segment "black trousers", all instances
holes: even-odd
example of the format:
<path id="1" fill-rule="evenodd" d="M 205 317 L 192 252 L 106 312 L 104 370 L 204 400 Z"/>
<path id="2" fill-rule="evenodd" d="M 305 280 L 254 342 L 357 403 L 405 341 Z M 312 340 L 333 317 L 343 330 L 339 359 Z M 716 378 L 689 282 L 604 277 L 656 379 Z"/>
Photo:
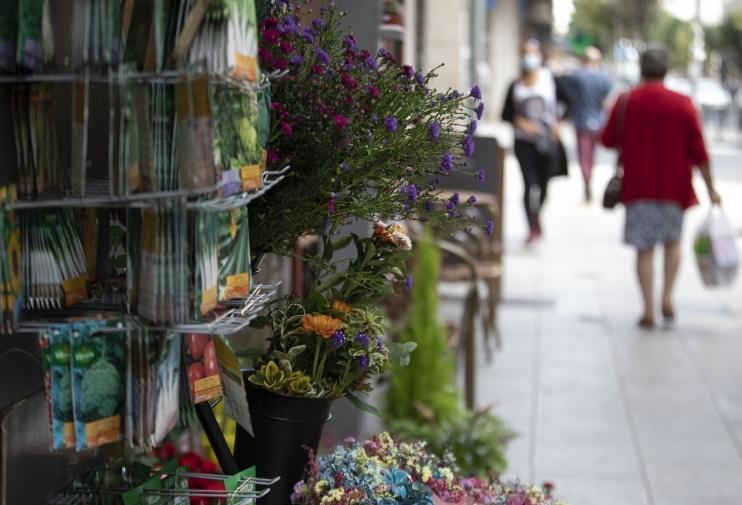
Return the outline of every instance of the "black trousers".
<path id="1" fill-rule="evenodd" d="M 530 227 L 533 228 L 538 225 L 538 213 L 545 200 L 547 193 L 547 186 L 550 175 L 550 169 L 551 159 L 549 155 L 538 152 L 534 143 L 515 139 L 514 150 L 522 172 L 524 181 L 524 203 L 526 214 Z"/>

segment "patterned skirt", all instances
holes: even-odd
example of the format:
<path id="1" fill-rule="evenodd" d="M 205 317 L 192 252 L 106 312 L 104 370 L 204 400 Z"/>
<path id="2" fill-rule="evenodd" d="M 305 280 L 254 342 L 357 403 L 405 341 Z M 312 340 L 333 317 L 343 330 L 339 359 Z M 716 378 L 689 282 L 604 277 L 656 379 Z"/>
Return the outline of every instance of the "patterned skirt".
<path id="1" fill-rule="evenodd" d="M 649 200 L 641 200 L 627 204 L 624 242 L 634 246 L 640 250 L 652 249 L 657 243 L 671 242 L 679 240 L 681 235 L 684 211 L 678 203 Z"/>

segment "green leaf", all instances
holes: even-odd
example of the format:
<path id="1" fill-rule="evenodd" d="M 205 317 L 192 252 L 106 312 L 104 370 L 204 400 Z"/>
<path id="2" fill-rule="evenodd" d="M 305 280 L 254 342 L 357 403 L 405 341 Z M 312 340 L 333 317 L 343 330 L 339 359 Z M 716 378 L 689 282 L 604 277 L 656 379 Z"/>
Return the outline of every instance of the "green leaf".
<path id="1" fill-rule="evenodd" d="M 265 353 L 265 351 L 261 349 L 257 348 L 250 348 L 235 352 L 236 356 L 241 358 L 254 359 L 259 359 L 263 357 Z"/>
<path id="2" fill-rule="evenodd" d="M 328 262 L 332 258 L 334 251 L 333 241 L 327 241 L 325 245 L 325 249 L 322 258 L 322 262 Z"/>
<path id="3" fill-rule="evenodd" d="M 252 328 L 257 329 L 261 329 L 269 325 L 270 324 L 270 320 L 265 316 L 260 316 L 251 321 L 250 326 Z"/>
<path id="4" fill-rule="evenodd" d="M 287 355 L 287 359 L 292 360 L 298 356 L 306 350 L 306 345 L 302 345 L 291 348 L 288 352 Z"/>
<path id="5" fill-rule="evenodd" d="M 333 278 L 317 287 L 317 291 L 320 292 L 326 291 L 326 290 L 336 286 L 343 282 L 343 277 L 337 276 L 333 277 Z"/>
<path id="6" fill-rule="evenodd" d="M 354 406 L 360 410 L 373 414 L 380 418 L 382 417 L 380 411 L 375 407 L 361 400 L 361 399 L 350 393 L 345 396 Z"/>
<path id="7" fill-rule="evenodd" d="M 390 269 L 390 272 L 394 275 L 401 278 L 401 277 L 405 276 L 404 275 L 401 270 L 397 267 L 394 267 Z"/>
<path id="8" fill-rule="evenodd" d="M 333 243 L 333 247 L 335 252 L 336 252 L 343 249 L 349 245 L 351 243 L 352 239 L 350 236 L 346 236 L 339 239 Z"/>
<path id="9" fill-rule="evenodd" d="M 371 259 L 374 255 L 376 252 L 376 248 L 374 244 L 373 243 L 369 243 L 364 256 L 363 263 L 364 264 L 371 260 Z"/>

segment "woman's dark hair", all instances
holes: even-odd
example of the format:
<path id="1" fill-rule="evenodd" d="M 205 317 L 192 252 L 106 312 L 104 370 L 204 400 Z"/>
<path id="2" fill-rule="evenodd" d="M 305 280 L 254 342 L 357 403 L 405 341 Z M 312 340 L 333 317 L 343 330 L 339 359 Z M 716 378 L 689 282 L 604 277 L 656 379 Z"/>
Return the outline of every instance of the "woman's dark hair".
<path id="1" fill-rule="evenodd" d="M 670 52 L 663 44 L 650 44 L 642 54 L 640 62 L 642 76 L 651 79 L 663 79 L 671 65 L 672 59 Z"/>

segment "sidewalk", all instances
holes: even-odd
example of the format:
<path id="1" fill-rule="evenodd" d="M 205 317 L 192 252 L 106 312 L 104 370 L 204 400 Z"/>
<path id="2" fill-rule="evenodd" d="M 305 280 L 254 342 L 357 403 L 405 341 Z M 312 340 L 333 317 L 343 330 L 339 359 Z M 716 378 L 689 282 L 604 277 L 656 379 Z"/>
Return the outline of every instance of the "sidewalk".
<path id="1" fill-rule="evenodd" d="M 496 404 L 495 410 L 521 435 L 509 445 L 507 478 L 536 483 L 554 482 L 556 494 L 573 505 L 734 505 L 742 502 L 742 280 L 732 290 L 714 291 L 702 287 L 692 256 L 691 242 L 696 228 L 709 208 L 702 181 L 694 183 L 703 204 L 686 213 L 682 264 L 676 291 L 676 329 L 639 330 L 640 302 L 634 271 L 634 251 L 622 244 L 623 207 L 608 213 L 596 203 L 591 207 L 582 206 L 582 183 L 578 165 L 571 164 L 569 178 L 553 179 L 542 220 L 545 236 L 535 247 L 525 249 L 526 224 L 522 205 L 522 181 L 517 164 L 511 156 L 506 167 L 504 288 L 499 323 L 504 347 L 490 364 L 479 358 L 477 406 Z M 717 182 L 728 216 L 736 228 L 742 228 L 742 181 L 726 180 Z M 600 197 L 613 168 L 602 164 L 595 175 L 592 192 Z M 457 303 L 449 297 L 443 308 L 454 319 Z M 661 254 L 656 254 L 656 292 L 660 289 Z"/>

